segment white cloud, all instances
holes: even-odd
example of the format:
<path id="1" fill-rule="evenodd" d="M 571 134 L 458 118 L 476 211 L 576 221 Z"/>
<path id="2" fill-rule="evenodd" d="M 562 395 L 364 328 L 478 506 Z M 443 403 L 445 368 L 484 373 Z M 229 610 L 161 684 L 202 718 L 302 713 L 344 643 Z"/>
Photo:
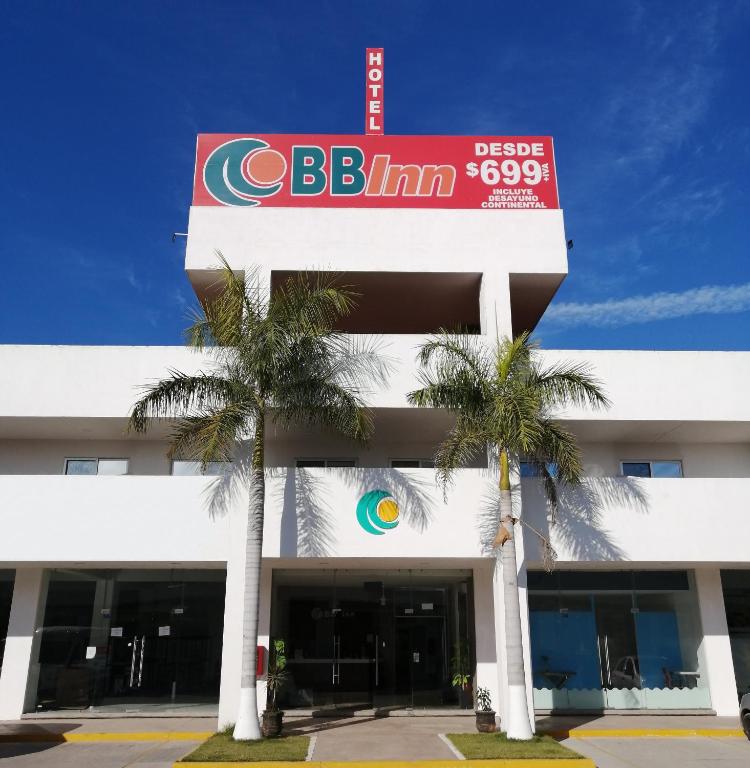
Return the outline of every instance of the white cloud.
<path id="1" fill-rule="evenodd" d="M 594 325 L 611 327 L 704 314 L 726 314 L 750 311 L 750 283 L 736 285 L 722 286 L 709 285 L 681 292 L 662 292 L 594 303 L 581 303 L 573 302 L 554 304 L 545 312 L 545 320 L 554 326 L 568 327 L 586 325 Z"/>

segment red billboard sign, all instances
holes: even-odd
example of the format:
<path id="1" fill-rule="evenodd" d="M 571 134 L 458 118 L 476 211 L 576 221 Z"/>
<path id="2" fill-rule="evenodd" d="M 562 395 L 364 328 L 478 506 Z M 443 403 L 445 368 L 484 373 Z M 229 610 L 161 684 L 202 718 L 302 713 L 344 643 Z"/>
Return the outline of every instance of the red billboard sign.
<path id="1" fill-rule="evenodd" d="M 367 48 L 366 53 L 366 79 L 365 102 L 365 133 L 369 135 L 384 135 L 384 48 Z"/>
<path id="2" fill-rule="evenodd" d="M 202 134 L 198 139 L 193 201 L 194 206 L 374 208 L 515 209 L 552 209 L 559 208 L 551 137 L 454 136 L 250 135 Z"/>

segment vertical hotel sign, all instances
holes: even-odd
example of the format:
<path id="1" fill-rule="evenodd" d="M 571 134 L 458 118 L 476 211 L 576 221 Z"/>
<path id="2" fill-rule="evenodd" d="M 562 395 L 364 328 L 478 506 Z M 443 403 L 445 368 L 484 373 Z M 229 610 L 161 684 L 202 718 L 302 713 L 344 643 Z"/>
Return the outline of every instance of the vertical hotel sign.
<path id="1" fill-rule="evenodd" d="M 365 130 L 365 135 L 384 135 L 384 48 L 366 48 L 366 57 Z"/>

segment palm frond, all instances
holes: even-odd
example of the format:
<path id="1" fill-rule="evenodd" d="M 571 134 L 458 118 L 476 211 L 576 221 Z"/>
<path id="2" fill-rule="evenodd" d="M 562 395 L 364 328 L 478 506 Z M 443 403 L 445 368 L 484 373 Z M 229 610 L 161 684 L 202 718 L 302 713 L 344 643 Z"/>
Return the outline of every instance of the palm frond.
<path id="1" fill-rule="evenodd" d="M 590 367 L 584 364 L 578 364 L 559 363 L 545 369 L 533 371 L 529 379 L 529 386 L 539 390 L 547 405 L 551 407 L 560 407 L 568 404 L 596 409 L 609 407 L 610 403 L 602 388 L 602 383 L 592 375 Z"/>
<path id="2" fill-rule="evenodd" d="M 337 286 L 335 275 L 299 273 L 290 277 L 276 288 L 269 304 L 268 317 L 285 325 L 292 330 L 307 333 L 317 330 L 330 331 L 341 318 L 349 314 L 356 306 L 355 298 L 357 294 L 348 286 Z"/>
<path id="3" fill-rule="evenodd" d="M 188 375 L 172 369 L 169 373 L 169 377 L 145 388 L 145 393 L 134 405 L 129 420 L 128 429 L 138 432 L 143 432 L 147 430 L 150 420 L 164 418 L 177 418 L 185 416 L 193 409 L 203 410 L 213 407 L 220 407 L 235 398 L 232 383 L 219 376 L 203 373 L 196 375 Z"/>
<path id="4" fill-rule="evenodd" d="M 421 345 L 418 355 L 419 364 L 426 368 L 437 361 L 436 368 L 441 371 L 455 371 L 464 368 L 473 374 L 478 381 L 486 378 L 488 371 L 483 351 L 473 336 L 458 334 L 453 334 L 446 331 L 442 331 Z"/>
<path id="5" fill-rule="evenodd" d="M 172 430 L 169 456 L 199 460 L 204 467 L 209 461 L 230 461 L 233 455 L 234 447 L 242 438 L 247 436 L 248 429 L 258 414 L 237 403 L 230 403 L 223 407 L 210 410 L 203 414 L 180 419 Z"/>
<path id="6" fill-rule="evenodd" d="M 349 387 L 342 386 L 331 380 L 309 379 L 287 382 L 279 386 L 273 404 L 273 416 L 275 421 L 287 425 L 303 423 L 331 428 L 340 434 L 362 442 L 370 438 L 373 431 L 373 420 L 372 415 L 357 391 Z"/>
<path id="7" fill-rule="evenodd" d="M 487 437 L 480 425 L 464 417 L 459 417 L 454 426 L 448 433 L 437 449 L 434 457 L 438 480 L 445 489 L 450 482 L 454 471 L 468 464 L 487 449 Z"/>

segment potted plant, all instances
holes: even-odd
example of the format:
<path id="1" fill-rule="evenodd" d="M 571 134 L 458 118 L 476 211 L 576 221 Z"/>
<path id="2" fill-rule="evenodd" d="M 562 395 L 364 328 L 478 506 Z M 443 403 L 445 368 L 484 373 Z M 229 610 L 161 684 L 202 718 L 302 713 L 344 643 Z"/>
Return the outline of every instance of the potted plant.
<path id="1" fill-rule="evenodd" d="M 454 654 L 451 660 L 452 678 L 451 677 L 452 686 L 458 689 L 459 706 L 463 709 L 469 709 L 472 705 L 472 696 L 469 653 L 467 644 L 463 641 L 457 641 L 454 646 Z"/>
<path id="2" fill-rule="evenodd" d="M 486 688 L 478 687 L 476 695 L 477 704 L 476 715 L 476 726 L 478 731 L 482 733 L 492 733 L 496 731 L 496 713 L 492 708 L 490 691 Z"/>
<path id="3" fill-rule="evenodd" d="M 276 737 L 281 734 L 283 725 L 283 711 L 279 710 L 277 703 L 278 693 L 285 683 L 288 677 L 286 653 L 284 640 L 273 640 L 266 677 L 267 683 L 267 706 L 262 715 L 262 734 L 266 737 Z"/>

